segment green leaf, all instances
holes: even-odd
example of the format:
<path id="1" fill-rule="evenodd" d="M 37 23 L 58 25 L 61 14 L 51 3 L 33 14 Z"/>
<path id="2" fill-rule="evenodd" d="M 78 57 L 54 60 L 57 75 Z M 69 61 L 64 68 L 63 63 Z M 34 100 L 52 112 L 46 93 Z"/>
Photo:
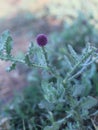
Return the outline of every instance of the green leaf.
<path id="1" fill-rule="evenodd" d="M 56 94 L 57 90 L 56 92 L 56 88 L 53 87 L 51 83 L 49 85 L 47 82 L 43 82 L 42 84 L 42 88 L 44 93 L 44 97 L 48 102 L 53 103 L 57 102 L 57 93 Z"/>
<path id="2" fill-rule="evenodd" d="M 80 102 L 81 102 L 81 106 L 83 110 L 87 110 L 90 109 L 96 105 L 97 105 L 98 102 L 97 99 L 94 98 L 90 96 L 89 95 L 86 99 L 86 97 L 82 98 Z"/>
<path id="3" fill-rule="evenodd" d="M 6 42 L 5 46 L 6 48 L 6 52 L 9 56 L 10 55 L 12 47 L 12 45 L 13 41 L 11 36 L 8 36 Z"/>
<path id="4" fill-rule="evenodd" d="M 9 31 L 4 31 L 1 36 L 0 39 L 0 51 L 2 51 L 4 49 L 6 40 L 7 40 L 7 35 L 5 34 Z"/>
<path id="5" fill-rule="evenodd" d="M 2 34 L 1 39 L 1 43 L 2 45 L 1 50 L 4 49 L 5 49 L 5 50 L 8 55 L 10 55 L 12 47 L 13 41 L 11 35 L 10 37 L 10 32 L 7 30 Z"/>
<path id="6" fill-rule="evenodd" d="M 73 87 L 73 96 L 76 97 L 84 95 L 85 87 L 80 84 L 75 84 Z"/>
<path id="7" fill-rule="evenodd" d="M 76 62 L 80 61 L 79 60 L 79 57 L 71 45 L 68 45 L 68 48 L 70 52 L 72 57 L 73 57 Z"/>
<path id="8" fill-rule="evenodd" d="M 26 64 L 29 66 L 31 65 L 30 59 L 28 54 L 26 54 L 24 59 Z"/>
<path id="9" fill-rule="evenodd" d="M 64 118 L 62 119 L 61 119 L 55 122 L 53 122 L 52 126 L 47 126 L 43 129 L 46 130 L 59 130 L 60 126 L 64 123 L 65 124 L 66 123 L 66 119 Z"/>
<path id="10" fill-rule="evenodd" d="M 82 92 L 82 95 L 85 96 L 89 95 L 90 92 L 92 88 L 92 85 L 90 79 L 89 80 L 88 76 L 86 76 L 85 72 L 82 76 L 81 81 L 82 79 L 82 87 L 84 88 L 84 92 Z"/>
<path id="11" fill-rule="evenodd" d="M 41 109 L 45 109 L 49 111 L 50 109 L 50 111 L 54 109 L 54 104 L 50 103 L 45 100 L 42 100 L 38 105 Z"/>

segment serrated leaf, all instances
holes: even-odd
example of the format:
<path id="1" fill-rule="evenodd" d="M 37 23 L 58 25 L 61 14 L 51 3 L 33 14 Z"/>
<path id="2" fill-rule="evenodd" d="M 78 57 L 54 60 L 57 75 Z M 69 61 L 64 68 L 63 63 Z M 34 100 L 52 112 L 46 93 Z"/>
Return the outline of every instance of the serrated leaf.
<path id="1" fill-rule="evenodd" d="M 86 97 L 81 99 L 80 103 L 81 101 L 81 105 L 82 109 L 86 110 L 85 109 L 87 110 L 90 109 L 95 106 L 98 102 L 97 99 L 94 98 L 90 96 L 89 95 L 86 99 Z"/>
<path id="2" fill-rule="evenodd" d="M 78 85 L 78 84 L 74 86 L 73 96 L 78 97 L 76 96 L 80 96 L 84 94 L 85 88 L 84 86 L 80 85 Z"/>
<path id="3" fill-rule="evenodd" d="M 4 31 L 1 36 L 0 39 L 0 51 L 2 51 L 4 49 L 6 40 L 7 40 L 7 35 L 5 34 L 9 31 Z"/>
<path id="4" fill-rule="evenodd" d="M 8 36 L 8 37 L 5 44 L 6 49 L 6 53 L 9 55 L 10 55 L 12 47 L 12 45 L 13 41 L 11 36 Z"/>
<path id="5" fill-rule="evenodd" d="M 24 59 L 26 64 L 29 66 L 31 65 L 30 59 L 28 54 L 26 54 Z"/>
<path id="6" fill-rule="evenodd" d="M 11 66 L 6 69 L 8 72 L 9 72 L 15 69 L 16 67 L 16 63 L 13 63 Z"/>
<path id="7" fill-rule="evenodd" d="M 68 48 L 70 52 L 72 57 L 73 57 L 76 62 L 80 61 L 79 60 L 79 58 L 77 54 L 71 45 L 68 45 Z"/>
<path id="8" fill-rule="evenodd" d="M 72 64 L 68 57 L 65 55 L 64 56 L 64 57 L 66 64 L 69 69 L 72 69 Z"/>
<path id="9" fill-rule="evenodd" d="M 34 44 L 35 43 L 31 42 L 28 49 L 28 54 L 30 55 L 34 54 Z"/>
<path id="10" fill-rule="evenodd" d="M 42 88 L 44 92 L 44 97 L 47 101 L 51 103 L 55 103 L 57 101 L 57 97 L 56 90 L 52 85 L 53 84 L 49 84 L 45 82 L 43 82 L 42 87 Z"/>
<path id="11" fill-rule="evenodd" d="M 43 66 L 46 65 L 45 57 L 44 56 L 41 50 L 39 49 L 40 50 L 36 52 L 37 57 L 39 64 Z"/>
<path id="12" fill-rule="evenodd" d="M 2 45 L 1 49 L 5 49 L 6 53 L 9 55 L 10 55 L 12 47 L 13 41 L 11 35 L 10 37 L 10 33 L 7 29 L 2 35 L 0 41 Z"/>

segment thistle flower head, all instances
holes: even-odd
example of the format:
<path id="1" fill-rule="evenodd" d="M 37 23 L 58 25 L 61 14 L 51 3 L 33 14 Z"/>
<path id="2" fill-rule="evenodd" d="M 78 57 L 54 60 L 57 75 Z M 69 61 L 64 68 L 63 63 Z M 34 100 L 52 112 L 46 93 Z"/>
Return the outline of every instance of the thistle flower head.
<path id="1" fill-rule="evenodd" d="M 39 34 L 38 36 L 37 34 L 36 40 L 38 45 L 42 47 L 43 46 L 44 46 L 48 43 L 48 39 L 46 35 L 44 34 Z"/>

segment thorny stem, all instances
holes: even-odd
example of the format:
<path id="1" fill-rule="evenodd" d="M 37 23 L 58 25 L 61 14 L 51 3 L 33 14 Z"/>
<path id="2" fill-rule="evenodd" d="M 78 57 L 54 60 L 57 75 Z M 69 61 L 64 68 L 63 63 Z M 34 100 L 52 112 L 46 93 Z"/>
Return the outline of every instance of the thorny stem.
<path id="1" fill-rule="evenodd" d="M 56 77 L 60 76 L 55 72 L 53 70 L 49 63 L 48 59 L 47 52 L 46 52 L 44 47 L 42 47 L 42 49 L 46 62 L 47 66 L 52 74 Z"/>
<path id="2" fill-rule="evenodd" d="M 84 65 L 83 68 L 71 77 L 70 76 L 69 81 L 75 78 L 84 72 L 85 69 L 92 64 L 92 63 L 98 59 L 98 57 L 96 57 L 96 58 L 92 60 L 92 61 L 85 64 L 84 63 L 85 67 Z"/>
<path id="3" fill-rule="evenodd" d="M 75 74 L 71 77 L 70 76 L 69 81 L 75 78 L 84 72 L 84 71 L 90 64 L 89 63 L 91 62 L 89 62 L 91 58 L 90 56 L 83 65 L 83 68 L 82 68 Z"/>
<path id="4" fill-rule="evenodd" d="M 46 61 L 47 67 L 50 67 L 48 59 L 47 52 L 46 52 L 44 47 L 42 47 L 42 50 Z"/>
<path id="5" fill-rule="evenodd" d="M 94 50 L 95 49 L 92 50 L 83 57 L 74 67 L 67 75 L 65 79 L 63 80 L 63 84 L 65 84 L 70 78 L 70 77 L 74 72 L 81 64 L 84 60 L 85 60 L 91 55 Z M 72 79 L 73 79 L 73 78 L 72 77 Z"/>
<path id="6" fill-rule="evenodd" d="M 2 55 L 0 55 L 0 59 L 2 60 L 9 61 L 7 60 L 14 62 L 25 63 L 25 61 L 23 60 L 21 60 L 17 58 L 10 56 L 10 57 Z M 30 67 L 36 67 L 46 69 L 48 70 L 49 68 L 48 67 L 35 64 L 33 64 L 31 63 Z"/>

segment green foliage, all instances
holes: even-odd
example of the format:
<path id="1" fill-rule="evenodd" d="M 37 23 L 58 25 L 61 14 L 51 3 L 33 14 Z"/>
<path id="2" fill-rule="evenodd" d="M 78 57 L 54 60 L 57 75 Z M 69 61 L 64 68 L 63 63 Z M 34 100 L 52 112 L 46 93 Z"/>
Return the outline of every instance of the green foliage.
<path id="1" fill-rule="evenodd" d="M 29 48 L 23 58 L 19 59 L 11 54 L 12 42 L 10 34 L 5 32 L 1 37 L 2 41 L 1 44 L 0 59 L 10 61 L 12 65 L 9 70 L 15 69 L 16 65 L 19 63 L 25 64 L 33 70 L 29 73 L 28 78 L 31 84 L 31 87 L 27 87 L 21 95 L 18 95 L 16 99 L 7 108 L 5 112 L 5 116 L 9 117 L 9 123 L 12 130 L 87 130 L 93 130 L 92 124 L 90 120 L 90 114 L 96 111 L 96 106 L 98 109 L 98 102 L 96 97 L 98 93 L 98 86 L 96 77 L 97 73 L 97 65 L 96 61 L 98 57 L 97 49 L 88 42 L 85 47 L 80 50 L 79 54 L 69 43 L 66 47 L 64 43 L 60 44 L 57 44 L 54 46 L 51 44 L 46 47 L 42 48 L 37 46 L 36 44 L 31 42 Z M 85 40 L 80 44 L 87 42 L 85 38 L 88 36 L 89 30 L 85 33 L 81 31 L 81 34 L 78 34 L 79 29 L 78 30 L 76 25 L 80 25 L 84 24 L 79 21 L 70 26 L 69 30 L 66 33 L 65 37 L 59 36 L 59 39 L 64 38 L 67 40 L 64 42 L 68 43 L 69 40 L 73 41 L 73 44 L 78 44 L 81 40 Z M 78 42 L 74 41 L 74 37 L 80 36 Z M 72 30 L 77 32 L 75 35 Z M 92 28 L 90 24 L 88 25 Z M 89 28 L 87 25 L 87 29 Z"/>
<path id="2" fill-rule="evenodd" d="M 5 50 L 6 52 L 6 54 L 10 55 L 12 47 L 12 45 L 13 41 L 11 35 L 10 37 L 10 32 L 8 30 L 6 31 L 2 34 L 0 41 L 1 41 L 1 46 L 0 51 L 4 50 L 3 51 Z M 3 43 L 3 44 L 2 45 L 2 43 Z"/>
<path id="3" fill-rule="evenodd" d="M 6 116 L 8 116 L 12 118 L 13 119 L 10 119 L 11 130 L 12 129 L 18 129 L 23 128 L 23 123 L 24 121 L 24 125 L 25 129 L 29 129 L 30 126 L 32 129 L 36 127 L 37 127 L 37 119 L 40 114 L 41 114 L 42 110 L 41 111 L 38 107 L 38 103 L 42 100 L 40 99 L 43 99 L 40 89 L 37 88 L 39 87 L 35 85 L 33 86 L 32 86 L 25 88 L 26 89 L 22 92 L 25 94 L 21 95 L 17 95 L 15 99 L 13 100 L 13 104 L 9 104 L 9 105 L 5 110 Z M 43 118 L 45 117 L 40 117 Z"/>
<path id="4" fill-rule="evenodd" d="M 62 44 L 60 43 L 67 45 L 71 44 L 75 49 L 76 50 L 79 52 L 80 52 L 82 47 L 84 47 L 87 42 L 89 42 L 95 44 L 98 48 L 98 29 L 96 29 L 93 23 L 94 21 L 93 17 L 85 15 L 84 14 L 80 12 L 78 15 L 79 16 L 75 19 L 73 19 L 71 23 L 64 23 L 63 27 L 63 31 L 59 33 L 60 32 L 56 32 L 51 35 L 51 39 L 53 40 L 51 40 L 52 42 L 55 38 L 55 42 L 59 44 Z"/>

